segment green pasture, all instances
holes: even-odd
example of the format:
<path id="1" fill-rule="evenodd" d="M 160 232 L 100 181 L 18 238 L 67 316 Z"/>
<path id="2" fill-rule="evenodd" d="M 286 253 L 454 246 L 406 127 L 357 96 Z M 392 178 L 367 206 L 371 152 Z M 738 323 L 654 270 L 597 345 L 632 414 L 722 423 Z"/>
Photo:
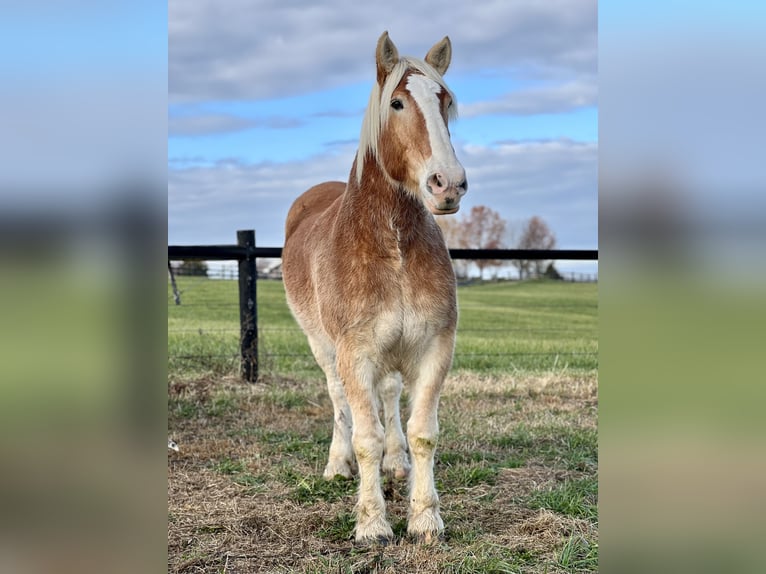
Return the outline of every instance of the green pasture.
<path id="1" fill-rule="evenodd" d="M 597 314 L 597 284 L 548 281 L 477 283 L 458 288 L 460 318 L 453 370 L 492 374 L 557 372 L 562 373 L 591 373 L 598 369 Z M 237 281 L 181 276 L 176 279 L 181 293 L 181 305 L 174 305 L 171 288 L 168 282 L 168 338 L 169 376 L 178 378 L 236 374 L 238 369 L 239 316 Z M 322 375 L 311 356 L 305 337 L 292 317 L 286 304 L 283 285 L 280 281 L 265 280 L 257 282 L 260 374 L 304 378 Z"/>

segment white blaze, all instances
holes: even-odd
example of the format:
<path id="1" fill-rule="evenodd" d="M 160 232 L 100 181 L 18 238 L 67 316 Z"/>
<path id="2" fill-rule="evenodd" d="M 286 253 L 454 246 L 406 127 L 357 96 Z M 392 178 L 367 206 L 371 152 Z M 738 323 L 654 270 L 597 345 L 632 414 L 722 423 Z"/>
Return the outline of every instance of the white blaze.
<path id="1" fill-rule="evenodd" d="M 424 118 L 429 138 L 432 155 L 426 166 L 426 172 L 422 177 L 422 185 L 431 173 L 438 172 L 452 179 L 455 173 L 463 173 L 463 169 L 456 157 L 445 122 L 441 114 L 438 95 L 442 88 L 437 82 L 425 76 L 417 74 L 411 74 L 407 83 L 407 89 L 419 107 Z M 452 181 L 454 185 L 460 182 Z"/>

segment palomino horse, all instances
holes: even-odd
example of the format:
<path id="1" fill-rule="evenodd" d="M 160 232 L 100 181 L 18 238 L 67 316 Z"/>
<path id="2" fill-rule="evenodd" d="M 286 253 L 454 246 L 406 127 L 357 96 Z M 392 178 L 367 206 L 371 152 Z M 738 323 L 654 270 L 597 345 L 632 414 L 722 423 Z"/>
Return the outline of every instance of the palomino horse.
<path id="1" fill-rule="evenodd" d="M 438 431 L 437 409 L 441 388 L 452 361 L 457 317 L 455 278 L 443 237 L 432 215 L 454 213 L 467 189 L 465 173 L 451 146 L 447 120 L 455 115 L 456 101 L 442 79 L 451 59 L 451 43 L 446 37 L 431 48 L 424 61 L 399 55 L 387 32 L 379 38 L 376 53 L 377 77 L 363 121 L 359 148 L 347 183 L 327 182 L 311 188 L 297 199 L 288 213 L 283 260 L 283 277 L 289 305 L 307 336 L 315 358 L 324 371 L 334 410 L 334 431 L 324 478 L 351 477 L 355 456 L 360 478 L 355 535 L 357 542 L 388 542 L 394 537 L 386 517 L 380 469 L 402 479 L 410 474 L 409 534 L 419 541 L 432 541 L 444 530 L 432 471 Z M 399 408 L 402 379 L 408 384 L 411 401 L 406 440 L 402 431 Z M 381 422 L 378 401 L 382 401 L 385 429 Z"/>

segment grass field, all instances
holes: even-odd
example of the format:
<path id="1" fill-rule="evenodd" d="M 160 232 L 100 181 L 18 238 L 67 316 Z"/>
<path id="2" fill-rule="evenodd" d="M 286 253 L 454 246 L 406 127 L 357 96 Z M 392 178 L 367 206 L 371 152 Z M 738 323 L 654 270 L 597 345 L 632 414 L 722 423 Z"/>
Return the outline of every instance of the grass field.
<path id="1" fill-rule="evenodd" d="M 482 283 L 458 288 L 460 319 L 453 370 L 467 370 L 484 373 L 588 372 L 597 370 L 597 284 L 545 282 Z M 205 376 L 236 375 L 238 367 L 239 320 L 237 282 L 181 276 L 178 281 L 183 305 L 173 305 L 169 286 L 168 329 L 170 376 Z M 306 338 L 297 326 L 286 305 L 282 283 L 278 281 L 259 281 L 258 286 L 259 359 L 261 373 L 280 376 L 312 378 L 322 375 L 310 354 Z"/>
<path id="2" fill-rule="evenodd" d="M 169 371 L 168 432 L 181 449 L 168 455 L 168 569 L 172 572 L 270 572 L 357 573 L 390 572 L 457 573 L 581 573 L 598 571 L 597 458 L 597 386 L 596 285 L 529 283 L 475 285 L 459 289 L 461 315 L 455 366 L 447 380 L 440 408 L 441 432 L 434 469 L 447 533 L 443 541 L 430 546 L 417 546 L 406 539 L 407 485 L 386 479 L 387 511 L 397 539 L 387 547 L 357 548 L 352 539 L 356 481 L 325 481 L 321 478 L 331 434 L 332 408 L 320 372 L 312 366 L 303 335 L 295 327 L 286 308 L 280 282 L 262 282 L 258 286 L 263 382 L 255 385 L 241 384 L 236 377 L 237 307 L 236 282 L 180 279 L 183 306 L 169 305 Z M 210 355 L 194 361 L 194 353 Z"/>

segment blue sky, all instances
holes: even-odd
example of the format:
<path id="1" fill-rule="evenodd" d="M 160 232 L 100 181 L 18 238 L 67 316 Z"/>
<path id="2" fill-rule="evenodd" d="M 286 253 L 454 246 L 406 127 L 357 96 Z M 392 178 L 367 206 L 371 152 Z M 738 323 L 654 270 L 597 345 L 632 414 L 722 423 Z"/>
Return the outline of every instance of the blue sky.
<path id="1" fill-rule="evenodd" d="M 327 2 L 252 0 L 171 0 L 168 5 L 168 241 L 172 244 L 232 243 L 236 229 L 255 228 L 259 245 L 282 245 L 284 219 L 293 199 L 311 185 L 330 179 L 347 179 L 353 158 L 362 118 L 374 77 L 374 49 L 379 34 L 387 29 L 402 54 L 420 57 L 445 34 L 451 37 L 454 57 L 445 79 L 459 100 L 459 118 L 451 127 L 453 145 L 469 176 L 470 190 L 463 203 L 465 212 L 475 205 L 486 205 L 499 212 L 513 230 L 534 215 L 542 216 L 556 234 L 559 248 L 598 248 L 597 210 L 598 99 L 597 84 L 597 4 L 593 0 L 440 2 L 393 0 L 384 3 L 332 0 Z M 559 269 L 594 272 L 596 263 L 560 262 Z"/>

